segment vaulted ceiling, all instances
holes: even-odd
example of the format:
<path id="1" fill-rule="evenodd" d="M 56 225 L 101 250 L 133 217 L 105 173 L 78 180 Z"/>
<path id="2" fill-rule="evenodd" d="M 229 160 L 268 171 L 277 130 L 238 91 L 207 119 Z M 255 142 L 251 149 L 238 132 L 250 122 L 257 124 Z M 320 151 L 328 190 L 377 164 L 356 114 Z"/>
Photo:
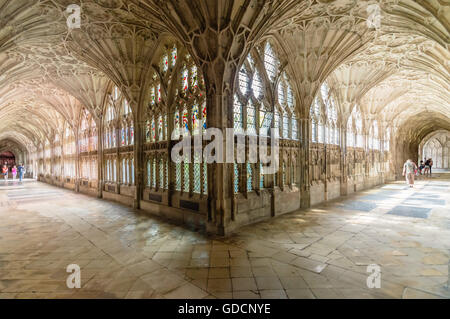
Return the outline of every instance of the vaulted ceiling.
<path id="1" fill-rule="evenodd" d="M 107 89 L 113 82 L 124 92 L 133 108 L 137 107 L 144 91 L 153 56 L 161 42 L 169 36 L 183 43 L 203 72 L 209 93 L 224 92 L 232 87 L 235 72 L 253 46 L 269 36 L 277 43 L 278 53 L 287 61 L 298 103 L 298 112 L 305 116 L 321 83 L 327 79 L 338 99 L 343 122 L 358 103 L 368 121 L 376 117 L 387 124 L 392 125 L 411 142 L 418 143 L 434 130 L 450 129 L 450 0 L 385 0 L 381 1 L 349 0 L 220 0 L 216 1 L 186 0 L 0 0 L 0 140 L 12 140 L 29 149 L 36 147 L 60 133 L 65 123 L 76 130 L 82 108 L 86 108 L 97 118 L 101 118 L 103 101 Z M 68 29 L 66 7 L 74 3 L 82 5 L 81 29 Z M 378 4 L 381 9 L 380 27 L 373 28 L 367 22 L 371 14 L 368 5 Z"/>

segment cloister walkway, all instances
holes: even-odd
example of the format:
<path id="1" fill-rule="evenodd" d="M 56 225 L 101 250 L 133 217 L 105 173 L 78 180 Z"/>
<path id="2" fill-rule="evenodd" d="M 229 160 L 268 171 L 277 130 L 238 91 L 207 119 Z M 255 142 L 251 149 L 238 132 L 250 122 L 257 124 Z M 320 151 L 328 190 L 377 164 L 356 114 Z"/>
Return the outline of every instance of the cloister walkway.
<path id="1" fill-rule="evenodd" d="M 111 202 L 90 197 L 34 181 L 28 181 L 22 184 L 0 181 L 0 298 L 262 298 L 450 298 L 448 279 L 450 244 L 450 173 L 438 173 L 431 179 L 419 180 L 413 190 L 398 182 L 389 184 L 315 207 L 242 228 L 238 233 L 227 238 L 208 238 L 203 234 Z M 78 264 L 81 268 L 81 289 L 69 289 L 66 284 L 67 275 L 66 268 L 69 264 Z M 381 288 L 368 288 L 367 279 L 371 273 L 366 271 L 369 264 L 379 265 L 381 272 Z"/>

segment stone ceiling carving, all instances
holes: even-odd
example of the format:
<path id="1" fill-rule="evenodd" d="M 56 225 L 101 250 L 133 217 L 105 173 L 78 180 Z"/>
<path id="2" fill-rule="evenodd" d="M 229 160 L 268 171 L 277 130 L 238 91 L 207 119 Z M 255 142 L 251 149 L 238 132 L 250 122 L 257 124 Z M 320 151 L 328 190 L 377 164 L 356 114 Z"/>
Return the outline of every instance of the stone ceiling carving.
<path id="1" fill-rule="evenodd" d="M 75 130 L 81 108 L 87 108 L 98 120 L 102 115 L 102 105 L 108 88 L 114 83 L 124 92 L 133 108 L 139 107 L 154 54 L 164 38 L 173 37 L 184 44 L 203 72 L 209 92 L 222 93 L 232 89 L 236 71 L 252 47 L 268 37 L 272 38 L 287 64 L 287 70 L 294 82 L 298 112 L 304 117 L 308 117 L 309 107 L 322 82 L 327 80 L 337 97 L 343 122 L 355 104 L 359 104 L 368 118 L 377 117 L 382 121 L 399 128 L 401 133 L 417 143 L 434 129 L 450 129 L 450 52 L 450 2 L 441 0 L 269 0 L 234 1 L 174 0 L 0 0 L 0 139 L 16 136 L 16 140 L 27 147 L 35 147 L 53 136 L 66 122 Z M 68 14 L 65 10 L 72 2 L 82 5 L 82 29 L 68 30 L 66 23 Z M 382 15 L 380 28 L 370 28 L 367 23 L 370 14 L 366 7 L 379 3 Z"/>

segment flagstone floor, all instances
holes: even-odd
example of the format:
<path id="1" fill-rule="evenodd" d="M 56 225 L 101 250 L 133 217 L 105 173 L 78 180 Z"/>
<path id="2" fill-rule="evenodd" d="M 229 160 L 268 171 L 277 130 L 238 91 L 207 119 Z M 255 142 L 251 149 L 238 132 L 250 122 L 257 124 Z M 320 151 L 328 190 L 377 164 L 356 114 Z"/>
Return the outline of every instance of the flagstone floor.
<path id="1" fill-rule="evenodd" d="M 402 183 L 392 183 L 303 211 L 296 212 L 243 228 L 236 234 L 227 238 L 208 238 L 202 234 L 111 202 L 97 199 L 33 181 L 28 181 L 22 184 L 0 181 L 0 298 L 450 298 L 448 283 L 450 244 L 450 174 L 441 173 L 431 179 L 418 181 L 414 189 L 409 189 Z M 81 289 L 68 289 L 66 281 L 69 274 L 65 269 L 71 263 L 81 267 Z M 368 267 L 371 263 L 378 265 L 381 271 L 380 288 L 368 288 Z"/>

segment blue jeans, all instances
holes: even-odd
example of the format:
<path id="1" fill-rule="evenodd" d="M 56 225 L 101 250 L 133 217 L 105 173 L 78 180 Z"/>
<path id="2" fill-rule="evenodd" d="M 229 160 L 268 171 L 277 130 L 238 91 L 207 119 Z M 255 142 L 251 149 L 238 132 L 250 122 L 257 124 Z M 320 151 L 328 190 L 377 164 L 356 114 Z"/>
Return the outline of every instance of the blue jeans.
<path id="1" fill-rule="evenodd" d="M 21 182 L 23 178 L 23 174 L 21 171 L 19 174 L 19 179 Z"/>

